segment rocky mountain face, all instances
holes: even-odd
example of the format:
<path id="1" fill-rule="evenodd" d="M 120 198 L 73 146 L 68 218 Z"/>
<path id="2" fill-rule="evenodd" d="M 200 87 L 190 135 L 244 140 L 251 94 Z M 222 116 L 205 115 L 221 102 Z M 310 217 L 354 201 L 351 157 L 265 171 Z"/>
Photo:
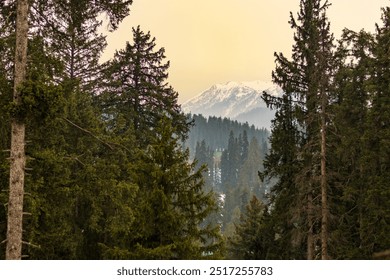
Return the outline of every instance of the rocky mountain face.
<path id="1" fill-rule="evenodd" d="M 187 113 L 197 114 L 201 114 L 206 117 L 211 116 L 224 117 L 244 123 L 246 122 L 258 128 L 265 128 L 270 129 L 271 121 L 274 117 L 274 111 L 267 108 L 265 102 L 260 98 L 264 91 L 275 96 L 282 96 L 282 90 L 277 86 L 269 82 L 253 81 L 251 82 L 229 82 L 225 84 L 217 84 L 212 86 L 195 97 L 182 104 L 183 111 Z"/>

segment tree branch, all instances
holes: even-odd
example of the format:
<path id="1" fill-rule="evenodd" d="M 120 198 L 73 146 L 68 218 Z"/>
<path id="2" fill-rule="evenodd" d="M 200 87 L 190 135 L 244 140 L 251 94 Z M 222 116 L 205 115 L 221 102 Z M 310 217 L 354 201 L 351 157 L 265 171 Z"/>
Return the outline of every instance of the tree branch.
<path id="1" fill-rule="evenodd" d="M 113 147 L 108 143 L 104 141 L 98 137 L 88 130 L 81 127 L 74 123 L 68 119 L 63 117 L 62 119 L 64 120 L 73 126 L 88 134 L 100 142 L 107 146 L 112 150 L 113 150 Z"/>
<path id="2" fill-rule="evenodd" d="M 38 249 L 42 248 L 38 245 L 35 245 L 29 242 L 23 241 L 21 242 L 24 244 L 35 248 L 40 248 Z"/>

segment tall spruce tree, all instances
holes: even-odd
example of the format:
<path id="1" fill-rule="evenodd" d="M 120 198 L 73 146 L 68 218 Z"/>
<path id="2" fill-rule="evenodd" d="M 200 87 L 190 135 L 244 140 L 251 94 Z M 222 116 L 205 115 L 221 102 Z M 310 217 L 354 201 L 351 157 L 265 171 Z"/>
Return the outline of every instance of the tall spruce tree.
<path id="1" fill-rule="evenodd" d="M 134 224 L 125 238 L 121 238 L 124 243 L 120 246 L 104 246 L 106 258 L 155 259 L 182 259 L 221 258 L 222 242 L 218 227 L 201 224 L 211 212 L 215 210 L 216 206 L 212 192 L 206 193 L 203 189 L 202 169 L 195 170 L 195 163 L 189 163 L 188 151 L 183 152 L 180 144 L 181 140 L 169 119 L 163 118 L 156 127 L 156 137 L 152 138 L 147 149 L 140 150 L 137 158 L 133 177 L 139 189 L 138 195 L 135 199 L 137 205 Z"/>
<path id="2" fill-rule="evenodd" d="M 364 134 L 364 151 L 363 155 L 364 161 L 363 166 L 365 173 L 367 186 L 363 202 L 364 206 L 363 229 L 363 236 L 362 245 L 367 255 L 371 255 L 375 252 L 380 252 L 390 248 L 390 239 L 387 233 L 390 229 L 388 221 L 390 217 L 389 207 L 390 195 L 390 161 L 389 157 L 390 151 L 390 92 L 389 88 L 390 78 L 390 60 L 388 55 L 388 51 L 390 47 L 390 7 L 382 9 L 382 25 L 377 25 L 375 37 L 376 43 L 373 49 L 373 68 L 374 72 L 372 76 L 373 86 L 370 93 L 369 98 L 367 121 L 367 129 Z"/>
<path id="3" fill-rule="evenodd" d="M 363 224 L 365 188 L 366 184 L 363 153 L 364 149 L 363 138 L 367 125 L 368 99 L 372 86 L 373 61 L 372 52 L 374 44 L 374 36 L 362 30 L 357 33 L 350 30 L 344 30 L 336 56 L 338 64 L 334 81 L 335 101 L 330 108 L 333 115 L 334 132 L 331 136 L 332 147 L 329 157 L 330 166 L 337 167 L 337 175 L 334 179 L 335 188 L 333 194 L 335 198 L 335 206 L 333 210 L 333 215 L 338 217 L 333 227 L 331 235 L 330 253 L 334 256 L 341 259 L 355 259 L 367 258 L 368 254 L 364 252 L 362 242 L 364 234 L 362 230 Z"/>
<path id="4" fill-rule="evenodd" d="M 249 198 L 253 195 L 262 200 L 265 200 L 265 196 L 264 189 L 262 188 L 260 180 L 258 176 L 258 171 L 262 170 L 263 160 L 263 154 L 261 150 L 258 142 L 256 138 L 252 138 L 250 144 L 249 143 L 248 155 L 244 162 L 240 168 L 239 173 L 238 184 L 240 188 L 247 188 L 249 191 Z M 244 208 L 247 204 L 245 202 Z"/>
<path id="5" fill-rule="evenodd" d="M 243 164 L 248 157 L 249 144 L 247 131 L 245 129 L 242 135 L 241 155 L 241 164 Z"/>
<path id="6" fill-rule="evenodd" d="M 60 59 L 63 65 L 63 72 L 58 79 L 70 89 L 77 85 L 81 87 L 83 91 L 96 89 L 96 81 L 101 71 L 98 61 L 106 44 L 105 36 L 97 33 L 97 29 L 103 24 L 97 17 L 97 7 L 88 1 L 78 1 L 72 0 L 68 2 L 64 1 L 50 1 L 44 6 L 37 5 L 37 11 L 46 16 L 50 12 L 56 15 L 56 19 L 54 23 L 51 17 L 45 18 L 42 23 L 43 28 L 42 32 L 47 40 L 48 49 Z"/>
<path id="7" fill-rule="evenodd" d="M 292 52 L 292 61 L 288 60 L 283 54 L 275 54 L 277 67 L 273 73 L 273 81 L 283 88 L 288 102 L 294 102 L 293 111 L 293 117 L 299 130 L 299 137 L 296 143 L 299 147 L 296 160 L 301 162 L 301 170 L 294 175 L 294 183 L 298 188 L 301 201 L 305 201 L 306 207 L 301 212 L 305 216 L 300 218 L 305 223 L 303 232 L 307 232 L 307 258 L 312 259 L 316 257 L 315 247 L 317 233 L 321 233 L 321 255 L 324 260 L 328 258 L 327 246 L 328 240 L 328 182 L 326 159 L 326 146 L 327 116 L 326 109 L 329 103 L 330 77 L 333 41 L 333 37 L 330 33 L 329 26 L 326 15 L 326 11 L 329 6 L 328 1 L 302 0 L 300 4 L 300 10 L 296 20 L 291 13 L 290 20 L 291 27 L 295 30 L 294 38 L 295 42 Z M 316 214 L 315 207 L 316 202 L 314 198 L 321 193 L 321 212 Z M 321 223 L 321 229 L 315 227 Z"/>
<path id="8" fill-rule="evenodd" d="M 206 146 L 206 144 L 205 140 L 202 140 L 201 143 L 197 142 L 195 153 L 195 159 L 197 163 L 196 166 L 197 169 L 201 169 L 204 164 L 206 167 L 205 171 L 203 175 L 203 176 L 205 180 L 205 185 L 208 189 L 212 189 L 214 184 L 213 179 L 214 181 L 214 170 L 213 153 L 214 152 L 210 151 L 210 148 Z"/>
<path id="9" fill-rule="evenodd" d="M 107 90 L 104 96 L 104 109 L 108 112 L 113 106 L 116 111 L 121 113 L 127 127 L 131 126 L 135 129 L 136 137 L 142 147 L 146 146 L 153 131 L 151 128 L 155 126 L 163 117 L 168 117 L 173 121 L 173 125 L 181 128 L 177 132 L 184 137 L 188 131 L 187 121 L 177 102 L 178 95 L 166 81 L 168 74 L 169 62 L 165 62 L 164 49 L 155 50 L 156 45 L 155 38 L 152 38 L 149 32 L 145 33 L 138 27 L 133 29 L 133 43 L 127 42 L 125 49 L 116 52 L 113 60 L 109 62 L 106 73 L 107 81 L 106 86 Z M 117 116 L 111 116 L 107 112 L 108 118 L 115 119 Z"/>
<path id="10" fill-rule="evenodd" d="M 272 123 L 272 133 L 270 138 L 271 148 L 264 161 L 264 171 L 259 173 L 262 181 L 267 182 L 272 178 L 277 179 L 271 190 L 269 201 L 271 213 L 271 217 L 265 221 L 267 225 L 275 235 L 270 237 L 269 246 L 273 248 L 274 258 L 287 259 L 301 259 L 305 257 L 305 226 L 302 211 L 304 211 L 298 186 L 295 181 L 295 177 L 301 168 L 302 163 L 298 158 L 298 154 L 300 134 L 296 119 L 294 117 L 294 109 L 297 103 L 292 101 L 292 93 L 286 92 L 282 97 L 278 98 L 264 94 L 263 97 L 269 107 L 276 109 L 275 117 Z"/>
<path id="11" fill-rule="evenodd" d="M 263 203 L 254 196 L 252 198 L 246 207 L 245 212 L 241 215 L 239 223 L 235 225 L 235 233 L 229 240 L 229 259 L 236 259 L 253 260 L 257 259 L 266 259 L 268 247 L 264 242 L 267 242 L 263 238 L 263 226 L 264 228 L 263 217 L 266 209 Z"/>

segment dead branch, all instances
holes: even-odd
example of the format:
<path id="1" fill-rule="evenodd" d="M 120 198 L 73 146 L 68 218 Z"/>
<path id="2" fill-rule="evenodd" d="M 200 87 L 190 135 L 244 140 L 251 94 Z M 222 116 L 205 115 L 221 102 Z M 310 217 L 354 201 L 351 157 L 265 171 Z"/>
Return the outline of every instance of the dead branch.
<path id="1" fill-rule="evenodd" d="M 38 245 L 33 244 L 29 242 L 23 241 L 22 242 L 23 244 L 36 248 L 40 249 L 41 247 Z"/>
<path id="2" fill-rule="evenodd" d="M 104 141 L 98 137 L 88 130 L 81 127 L 74 123 L 68 119 L 66 118 L 61 118 L 73 126 L 77 128 L 91 136 L 100 142 L 107 146 L 112 150 L 113 150 L 113 147 L 108 143 Z"/>

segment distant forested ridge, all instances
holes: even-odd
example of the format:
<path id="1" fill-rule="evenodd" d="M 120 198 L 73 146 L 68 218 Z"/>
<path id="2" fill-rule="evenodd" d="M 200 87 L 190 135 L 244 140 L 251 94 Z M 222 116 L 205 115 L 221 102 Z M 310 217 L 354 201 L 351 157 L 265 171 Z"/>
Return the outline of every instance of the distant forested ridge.
<path id="1" fill-rule="evenodd" d="M 227 149 L 230 132 L 233 132 L 235 136 L 243 135 L 245 130 L 248 138 L 249 139 L 255 138 L 259 141 L 257 142 L 266 144 L 271 133 L 266 129 L 259 129 L 254 126 L 247 123 L 242 123 L 235 120 L 231 120 L 227 118 L 216 117 L 214 116 L 207 117 L 197 114 L 192 115 L 190 114 L 186 116 L 193 124 L 186 140 L 184 146 L 189 148 L 191 155 L 194 155 L 196 149 L 196 145 L 204 140 L 209 148 L 212 150 L 222 150 Z"/>
<path id="2" fill-rule="evenodd" d="M 248 123 L 242 123 L 225 118 L 217 117 L 208 117 L 207 119 L 201 115 L 187 115 L 189 119 L 193 124 L 187 139 L 184 144 L 184 148 L 189 148 L 191 157 L 194 157 L 199 168 L 204 164 L 208 169 L 203 173 L 206 188 L 213 191 L 219 204 L 218 212 L 213 217 L 213 222 L 219 225 L 225 237 L 231 236 L 234 231 L 234 224 L 238 222 L 240 216 L 249 202 L 252 196 L 257 196 L 265 205 L 267 202 L 267 195 L 273 182 L 262 183 L 257 173 L 263 170 L 263 161 L 268 151 L 269 139 L 269 132 L 265 129 L 258 129 L 253 126 L 249 126 Z"/>

